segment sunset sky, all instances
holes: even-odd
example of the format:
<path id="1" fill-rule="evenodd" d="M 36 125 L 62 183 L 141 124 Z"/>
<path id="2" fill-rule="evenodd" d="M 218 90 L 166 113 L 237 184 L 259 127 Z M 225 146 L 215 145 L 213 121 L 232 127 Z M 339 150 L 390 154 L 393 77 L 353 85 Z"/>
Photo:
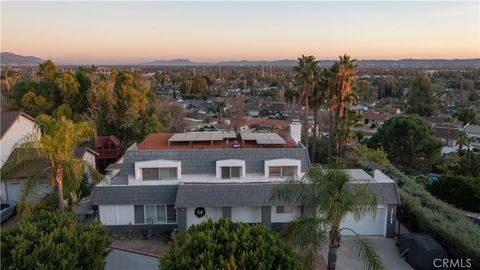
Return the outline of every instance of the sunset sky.
<path id="1" fill-rule="evenodd" d="M 197 61 L 294 59 L 302 54 L 312 54 L 321 59 L 335 59 L 339 54 L 347 53 L 358 59 L 445 58 L 480 58 L 480 1 L 462 2 L 307 2 L 300 3 L 280 2 L 131 2 L 1 2 L 1 50 L 24 55 L 31 55 L 65 64 L 104 64 L 137 63 L 160 59 L 184 58 Z"/>

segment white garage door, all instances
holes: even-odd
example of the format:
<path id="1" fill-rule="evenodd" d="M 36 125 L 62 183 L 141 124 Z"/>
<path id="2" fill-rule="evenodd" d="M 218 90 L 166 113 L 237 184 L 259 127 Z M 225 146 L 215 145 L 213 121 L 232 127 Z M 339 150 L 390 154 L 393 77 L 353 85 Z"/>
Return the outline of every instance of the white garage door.
<path id="1" fill-rule="evenodd" d="M 347 216 L 341 223 L 340 227 L 343 228 L 347 227 L 353 230 L 357 233 L 361 235 L 381 235 L 385 236 L 386 230 L 387 212 L 387 208 L 384 206 L 382 206 L 377 209 L 375 217 L 369 215 L 357 221 L 355 221 L 352 215 Z M 353 235 L 352 231 L 346 230 L 341 230 L 342 235 Z"/>
<path id="2" fill-rule="evenodd" d="M 17 202 L 21 200 L 22 194 L 22 189 L 24 184 L 22 180 L 17 180 L 19 181 L 7 181 L 7 186 L 6 184 L 7 192 L 7 196 L 9 201 L 13 201 Z M 43 181 L 37 186 L 36 191 L 37 192 L 30 194 L 32 195 L 28 198 L 31 200 L 37 200 L 42 198 L 47 195 L 50 191 L 49 185 L 47 181 Z"/>

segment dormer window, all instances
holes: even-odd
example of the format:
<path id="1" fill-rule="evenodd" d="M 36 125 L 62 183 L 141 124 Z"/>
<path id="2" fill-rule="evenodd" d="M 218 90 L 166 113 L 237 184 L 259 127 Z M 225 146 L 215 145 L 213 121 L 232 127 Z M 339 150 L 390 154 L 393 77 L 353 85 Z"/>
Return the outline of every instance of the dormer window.
<path id="1" fill-rule="evenodd" d="M 288 177 L 296 177 L 301 175 L 301 161 L 296 159 L 276 159 L 272 160 L 265 160 L 265 177 L 272 179 L 282 179 Z"/>
<path id="2" fill-rule="evenodd" d="M 269 167 L 269 178 L 280 178 L 291 177 L 296 176 L 297 168 L 297 166 L 273 166 Z"/>
<path id="3" fill-rule="evenodd" d="M 240 179 L 244 177 L 246 173 L 245 162 L 244 160 L 231 159 L 229 160 L 218 160 L 216 163 L 216 178 L 219 179 Z"/>
<path id="4" fill-rule="evenodd" d="M 221 167 L 221 178 L 224 179 L 239 179 L 241 176 L 242 167 L 240 166 L 233 166 L 229 167 Z"/>
<path id="5" fill-rule="evenodd" d="M 163 160 L 160 159 L 156 160 L 152 160 L 135 162 L 135 178 L 136 184 L 142 184 L 142 181 L 148 181 L 171 180 L 177 180 L 181 178 L 181 162 L 172 160 Z M 149 183 L 154 184 L 153 181 Z"/>

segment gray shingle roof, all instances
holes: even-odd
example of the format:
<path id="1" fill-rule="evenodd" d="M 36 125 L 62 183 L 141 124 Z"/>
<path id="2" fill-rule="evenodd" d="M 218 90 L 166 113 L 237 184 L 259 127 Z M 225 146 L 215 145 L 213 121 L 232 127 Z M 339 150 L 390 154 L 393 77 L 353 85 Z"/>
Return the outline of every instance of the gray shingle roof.
<path id="1" fill-rule="evenodd" d="M 266 183 L 264 184 L 254 183 L 256 184 L 184 184 L 179 186 L 175 203 L 175 207 L 190 207 L 194 206 L 213 207 L 220 207 L 259 206 L 265 206 L 272 205 L 270 198 L 271 191 L 277 184 Z"/>
<path id="2" fill-rule="evenodd" d="M 178 185 L 159 185 L 151 186 L 144 185 L 146 186 L 96 186 L 93 190 L 91 196 L 92 203 L 95 205 L 136 204 L 174 204 L 177 193 Z"/>
<path id="3" fill-rule="evenodd" d="M 175 207 L 193 207 L 197 206 L 210 207 L 219 207 L 256 206 L 266 206 L 275 205 L 275 203 L 270 201 L 272 189 L 279 184 L 267 183 L 264 184 L 256 183 L 250 184 L 184 184 L 179 186 L 175 203 Z M 369 183 L 367 187 L 376 195 L 379 204 L 399 204 L 400 202 L 395 183 Z"/>
<path id="4" fill-rule="evenodd" d="M 159 159 L 174 160 L 181 160 L 182 174 L 215 174 L 217 160 L 232 159 L 241 159 L 245 160 L 246 166 L 246 173 L 264 173 L 264 161 L 266 160 L 282 158 L 297 159 L 301 160 L 302 167 L 301 170 L 302 172 L 306 171 L 309 165 L 308 155 L 305 148 L 260 148 L 256 149 L 206 149 L 180 150 L 136 151 L 126 151 L 125 153 L 122 167 L 117 176 L 135 175 L 134 163 L 138 161 L 143 161 Z M 111 183 L 116 183 L 115 177 Z"/>

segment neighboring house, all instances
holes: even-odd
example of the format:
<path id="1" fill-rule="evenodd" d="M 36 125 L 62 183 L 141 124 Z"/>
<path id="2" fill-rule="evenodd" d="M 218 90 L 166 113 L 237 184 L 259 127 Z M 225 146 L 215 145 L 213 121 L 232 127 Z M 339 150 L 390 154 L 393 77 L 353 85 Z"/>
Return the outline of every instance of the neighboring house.
<path id="1" fill-rule="evenodd" d="M 16 171 L 12 179 L 8 179 L 4 182 L 6 186 L 5 191 L 5 200 L 18 202 L 21 199 L 23 186 L 26 180 L 42 171 L 46 171 L 44 177 L 36 189 L 36 195 L 28 199 L 32 200 L 39 199 L 48 194 L 51 190 L 49 183 L 48 177 L 50 170 L 46 170 L 49 166 L 48 161 L 44 158 L 42 161 L 26 165 L 23 169 Z M 74 155 L 77 159 L 82 159 L 93 167 L 95 167 L 95 158 L 97 153 L 89 148 L 85 147 L 80 147 L 75 150 Z M 18 160 L 22 160 L 22 158 L 17 150 L 14 150 L 5 164 L 14 163 L 18 162 Z"/>
<path id="2" fill-rule="evenodd" d="M 310 166 L 308 152 L 300 142 L 301 124 L 291 123 L 289 135 L 280 136 L 276 133 L 226 132 L 177 133 L 150 134 L 140 145 L 133 144 L 125 153 L 122 162 L 111 166 L 112 176 L 109 180 L 96 186 L 92 192 L 91 198 L 94 205 L 98 205 L 100 221 L 107 226 L 111 233 L 121 233 L 130 228 L 138 232 L 150 229 L 157 234 L 168 234 L 177 228 L 181 234 L 191 225 L 200 223 L 208 219 L 216 220 L 226 218 L 247 223 L 260 223 L 275 230 L 280 230 L 283 224 L 294 220 L 302 213 L 302 207 L 298 205 L 288 205 L 270 200 L 272 190 L 288 176 L 302 176 Z M 373 178 L 362 170 L 348 170 L 353 179 L 352 184 L 368 184 L 370 189 L 377 195 L 379 205 L 375 217 L 366 217 L 358 221 L 348 216 L 342 223 L 342 227 L 354 228 L 361 234 L 393 237 L 395 230 L 395 213 L 399 200 L 395 183 L 377 170 Z"/>
<path id="3" fill-rule="evenodd" d="M 380 113 L 372 111 L 368 111 L 362 114 L 364 123 L 363 123 L 366 127 L 374 129 L 379 128 L 382 126 L 385 121 L 393 117 L 394 117 L 394 115 L 387 113 Z"/>
<path id="4" fill-rule="evenodd" d="M 468 124 L 464 127 L 464 131 L 466 132 L 469 139 L 469 149 L 472 149 L 472 151 L 479 152 L 480 152 L 480 125 L 472 125 Z"/>
<path id="5" fill-rule="evenodd" d="M 447 146 L 454 146 L 454 142 L 456 137 L 457 137 L 458 133 L 462 127 L 462 122 L 456 120 L 451 122 L 447 122 L 447 116 L 443 117 L 423 117 L 423 119 L 431 124 L 435 132 L 435 136 L 443 142 Z"/>
<path id="6" fill-rule="evenodd" d="M 121 144 L 120 140 L 113 135 L 108 136 L 97 136 L 95 143 L 95 150 L 98 154 L 96 157 L 96 166 L 98 171 L 104 173 L 106 168 L 111 164 L 116 162 L 122 155 Z"/>
<path id="7" fill-rule="evenodd" d="M 96 168 L 96 158 L 100 155 L 97 152 L 87 147 L 79 147 L 75 150 L 74 155 L 76 158 L 84 160 L 87 163 L 94 168 Z M 92 183 L 92 180 L 90 176 L 89 175 L 89 180 L 88 178 L 89 183 Z M 88 170 L 86 170 L 86 173 L 88 173 Z"/>
<path id="8" fill-rule="evenodd" d="M 37 138 L 40 136 L 40 132 L 38 132 L 38 127 L 33 117 L 26 114 L 22 112 L 14 111 L 0 111 L 0 121 L 1 127 L 0 144 L 1 154 L 0 169 L 8 159 L 14 150 L 15 145 L 28 136 L 36 136 Z M 0 200 L 4 201 L 7 200 L 6 195 L 6 186 L 3 180 L 0 184 Z"/>

